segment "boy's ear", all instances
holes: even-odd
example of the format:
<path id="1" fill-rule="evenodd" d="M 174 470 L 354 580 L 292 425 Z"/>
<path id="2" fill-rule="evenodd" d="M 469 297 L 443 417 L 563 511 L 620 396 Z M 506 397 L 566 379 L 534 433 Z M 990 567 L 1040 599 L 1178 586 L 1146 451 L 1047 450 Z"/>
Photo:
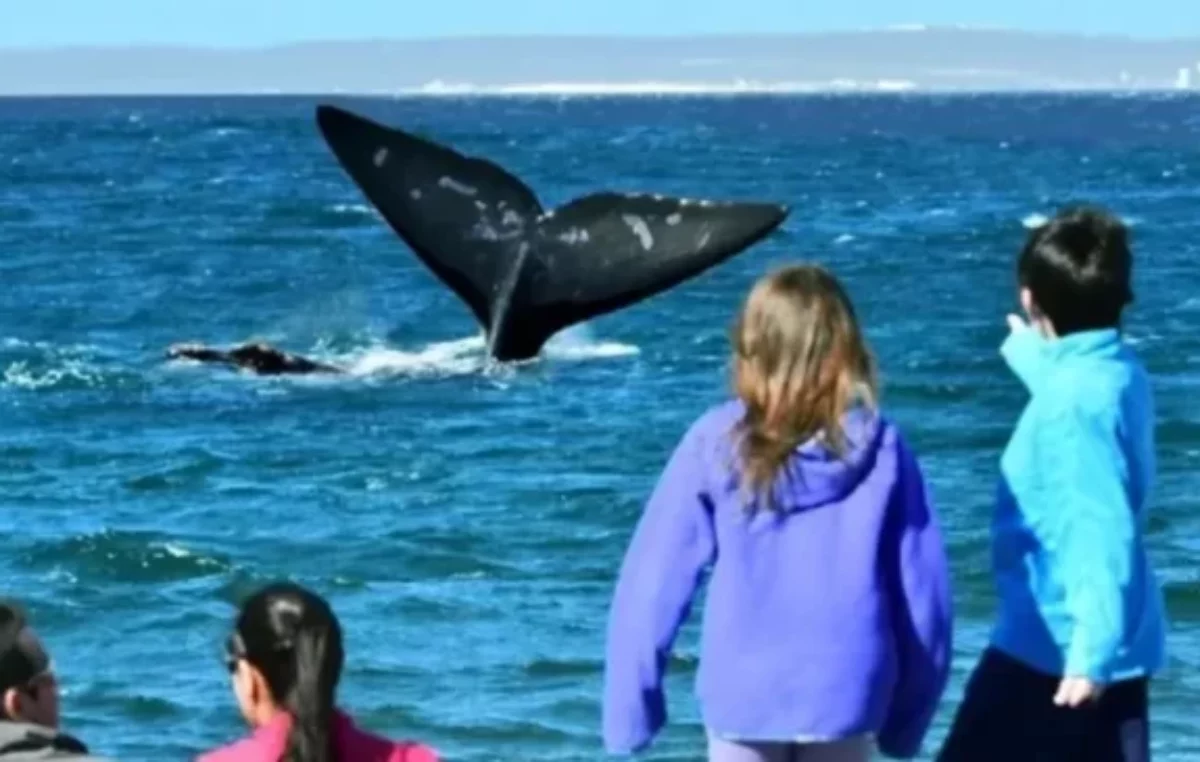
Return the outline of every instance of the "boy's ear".
<path id="1" fill-rule="evenodd" d="M 1041 320 L 1044 316 L 1040 309 L 1034 300 L 1030 289 L 1026 287 L 1020 287 L 1019 296 L 1022 308 L 1030 322 L 1036 322 Z"/>
<path id="2" fill-rule="evenodd" d="M 1024 286 L 1020 290 L 1020 301 L 1029 323 L 1034 326 L 1044 338 L 1057 338 L 1056 330 L 1050 320 L 1042 311 L 1034 300 L 1031 291 Z"/>
<path id="3" fill-rule="evenodd" d="M 3 693 L 2 702 L 0 702 L 0 707 L 3 711 L 3 717 L 12 721 L 19 721 L 21 717 L 21 696 L 20 691 L 14 688 L 10 688 Z"/>

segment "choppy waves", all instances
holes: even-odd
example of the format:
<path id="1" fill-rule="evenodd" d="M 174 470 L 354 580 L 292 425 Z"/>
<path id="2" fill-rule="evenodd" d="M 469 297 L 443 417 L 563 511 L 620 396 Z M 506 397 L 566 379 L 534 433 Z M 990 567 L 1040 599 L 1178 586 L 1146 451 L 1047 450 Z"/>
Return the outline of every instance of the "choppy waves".
<path id="1" fill-rule="evenodd" d="M 258 584 L 284 575 L 313 585 L 333 598 L 350 639 L 343 699 L 366 726 L 434 742 L 451 759 L 597 760 L 601 661 L 608 597 L 625 542 L 660 469 L 690 422 L 728 389 L 728 327 L 754 276 L 785 261 L 816 260 L 839 272 L 856 303 L 884 372 L 884 404 L 922 456 L 954 560 L 959 628 L 955 677 L 930 743 L 936 742 L 987 629 L 992 607 L 987 527 L 996 460 L 1024 398 L 996 353 L 1014 304 L 1013 258 L 1028 230 L 1065 201 L 1101 201 L 1135 226 L 1139 281 L 1128 333 L 1156 375 L 1162 462 L 1150 539 L 1174 619 L 1171 667 L 1156 684 L 1156 759 L 1194 759 L 1200 601 L 1195 569 L 1200 451 L 1200 315 L 1195 294 L 1198 101 L 1186 99 L 926 98 L 662 98 L 397 99 L 360 104 L 378 116 L 497 160 L 528 180 L 548 206 L 602 187 L 707 197 L 777 199 L 794 208 L 786 227 L 753 250 L 668 293 L 556 336 L 534 362 L 493 364 L 469 311 L 402 246 L 324 149 L 312 127 L 310 102 L 279 100 L 0 103 L 0 260 L 0 537 L 9 592 L 29 600 L 63 673 L 69 726 L 96 748 L 124 760 L 183 758 L 242 732 L 218 656 L 235 601 Z M 163 359 L 168 344 L 189 339 L 220 346 L 258 338 L 348 369 L 332 378 L 261 378 Z M 669 683 L 671 725 L 648 759 L 695 760 L 704 740 L 691 690 L 696 661 L 695 617 L 679 643 Z"/>

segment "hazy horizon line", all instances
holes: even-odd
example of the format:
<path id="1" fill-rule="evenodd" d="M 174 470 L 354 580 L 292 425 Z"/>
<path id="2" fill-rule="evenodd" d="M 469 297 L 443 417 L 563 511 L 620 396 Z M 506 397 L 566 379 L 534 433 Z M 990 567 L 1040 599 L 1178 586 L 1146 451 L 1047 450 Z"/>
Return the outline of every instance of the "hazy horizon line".
<path id="1" fill-rule="evenodd" d="M 568 88 L 558 90 L 543 88 L 443 92 L 421 91 L 303 91 L 281 92 L 233 91 L 200 91 L 124 92 L 0 93 L 0 101 L 72 99 L 84 100 L 227 99 L 279 99 L 308 100 L 340 98 L 382 100 L 525 99 L 583 99 L 710 98 L 733 99 L 756 98 L 897 98 L 929 96 L 969 98 L 983 96 L 1028 96 L 1049 95 L 1063 97 L 1163 95 L 1180 98 L 1200 98 L 1200 90 L 1181 90 L 1168 86 L 1147 85 L 1124 87 L 1103 86 L 1043 87 L 952 88 L 919 87 L 903 90 L 875 89 L 818 88 L 789 90 L 706 90 L 697 88 L 674 90 L 633 90 L 626 88 L 577 90 Z"/>
<path id="2" fill-rule="evenodd" d="M 572 40 L 641 42 L 695 40 L 778 39 L 883 34 L 917 34 L 934 32 L 997 33 L 1031 36 L 1158 43 L 1200 41 L 1200 33 L 1188 35 L 1170 34 L 1155 35 L 1114 32 L 1088 32 L 989 25 L 954 24 L 913 24 L 782 32 L 771 31 L 755 32 L 734 31 L 730 32 L 673 33 L 667 32 L 631 33 L 484 33 L 417 36 L 368 36 L 316 38 L 256 44 L 189 43 L 141 41 L 122 44 L 106 43 L 0 44 L 0 52 L 23 52 L 168 50 L 228 52 L 262 52 L 317 45 L 337 45 L 399 43 L 405 44 L 515 40 Z"/>

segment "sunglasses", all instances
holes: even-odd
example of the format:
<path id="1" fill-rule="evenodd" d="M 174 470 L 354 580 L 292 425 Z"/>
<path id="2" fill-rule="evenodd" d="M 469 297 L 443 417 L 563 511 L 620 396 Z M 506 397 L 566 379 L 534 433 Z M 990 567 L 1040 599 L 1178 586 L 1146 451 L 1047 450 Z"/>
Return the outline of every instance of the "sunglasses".
<path id="1" fill-rule="evenodd" d="M 237 672 L 239 663 L 245 658 L 244 650 L 240 646 L 240 640 L 235 634 L 231 634 L 226 640 L 222 657 L 222 660 L 227 670 L 231 675 Z"/>

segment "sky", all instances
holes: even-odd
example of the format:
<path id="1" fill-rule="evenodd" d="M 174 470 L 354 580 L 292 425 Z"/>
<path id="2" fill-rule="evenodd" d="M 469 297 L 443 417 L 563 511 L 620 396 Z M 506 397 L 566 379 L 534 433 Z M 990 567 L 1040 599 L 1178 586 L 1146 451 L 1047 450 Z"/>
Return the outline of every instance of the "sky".
<path id="1" fill-rule="evenodd" d="M 228 47 L 258 47 L 310 40 L 441 37 L 498 34 L 682 34 L 829 31 L 915 24 L 991 26 L 1034 30 L 1124 34 L 1149 37 L 1200 36 L 1200 17 L 1195 0 L 831 0 L 32 0 L 0 0 L 0 47 L 45 47 L 75 45 L 177 44 Z"/>

